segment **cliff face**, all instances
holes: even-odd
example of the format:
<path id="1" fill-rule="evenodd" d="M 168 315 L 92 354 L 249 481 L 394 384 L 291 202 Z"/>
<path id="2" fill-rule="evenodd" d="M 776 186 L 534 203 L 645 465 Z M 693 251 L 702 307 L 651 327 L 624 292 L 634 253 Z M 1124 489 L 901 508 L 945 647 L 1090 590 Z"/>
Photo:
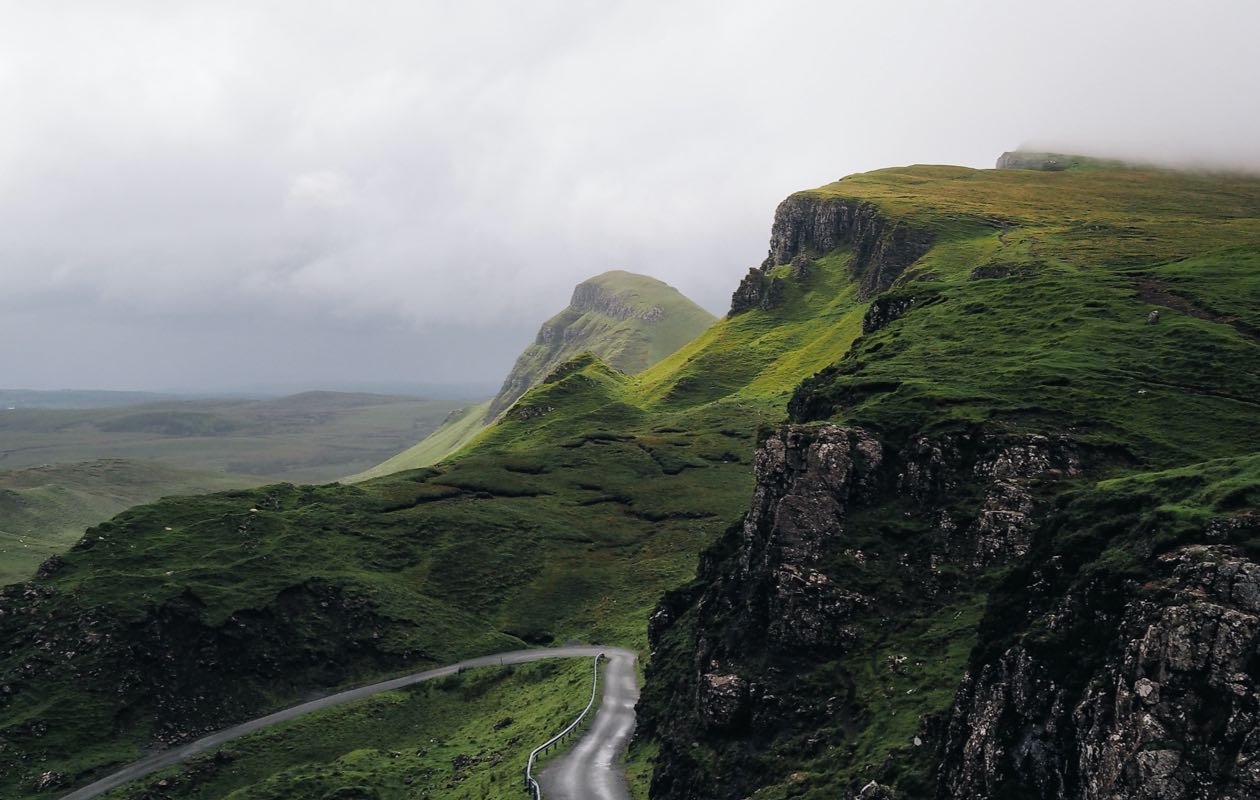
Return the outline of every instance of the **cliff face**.
<path id="1" fill-rule="evenodd" d="M 853 754 L 855 740 L 882 749 L 921 781 L 935 769 L 928 753 L 940 743 L 944 707 L 920 706 L 937 714 L 910 739 L 879 743 L 886 688 L 870 694 L 859 690 L 872 663 L 881 682 L 924 670 L 923 658 L 886 634 L 888 619 L 950 616 L 984 568 L 1009 562 L 1024 555 L 1045 488 L 1079 470 L 1079 457 L 1067 443 L 1042 437 L 966 433 L 918 439 L 898 449 L 860 428 L 827 425 L 783 427 L 761 442 L 755 462 L 756 487 L 746 520 L 704 557 L 695 586 L 667 596 L 649 623 L 653 659 L 642 711 L 643 728 L 662 742 L 652 791 L 655 798 L 744 797 L 760 785 L 785 780 L 783 748 L 806 754 L 834 753 L 836 773 L 852 773 L 843 783 L 856 794 L 863 768 Z M 881 775 L 870 769 L 866 782 Z"/>
<path id="2" fill-rule="evenodd" d="M 898 448 L 857 427 L 787 425 L 765 438 L 755 461 L 756 486 L 748 515 L 703 557 L 696 584 L 667 596 L 650 621 L 652 660 L 641 712 L 643 729 L 662 743 L 652 788 L 653 798 L 743 798 L 760 787 L 796 781 L 824 764 L 840 797 L 1039 798 L 1086 800 L 1260 797 L 1260 562 L 1232 542 L 1254 542 L 1260 533 L 1260 514 L 1242 513 L 1178 534 L 1187 541 L 1118 570 L 1108 566 L 1105 545 L 1122 548 L 1160 534 L 1157 522 L 1128 520 L 1123 533 L 1085 547 L 1046 535 L 1076 519 L 1045 501 L 1091 463 L 1072 442 L 1033 435 L 970 434 L 921 437 Z M 1011 564 L 1018 566 L 994 592 L 969 660 L 888 636 L 893 620 L 957 618 L 974 589 Z M 898 712 L 896 694 L 940 692 L 939 702 L 915 706 L 899 741 L 879 741 Z M 1127 496 L 1106 507 L 1074 512 L 1114 527 L 1116 511 L 1141 501 Z M 882 744 L 879 759 L 862 756 Z"/>
<path id="3" fill-rule="evenodd" d="M 768 309 L 775 306 L 781 293 L 780 278 L 770 274 L 778 266 L 791 265 L 794 278 L 805 277 L 812 259 L 842 247 L 851 247 L 852 253 L 849 270 L 863 300 L 888 289 L 907 268 L 930 248 L 934 237 L 929 230 L 915 228 L 902 221 L 890 221 L 874 204 L 840 198 L 798 194 L 790 197 L 779 205 L 775 213 L 768 256 L 759 268 L 752 269 L 734 293 L 730 313 L 735 314 L 757 307 Z"/>
<path id="4" fill-rule="evenodd" d="M 543 324 L 534 341 L 519 357 L 484 416 L 485 423 L 493 421 L 523 394 L 541 381 L 555 368 L 583 352 L 591 352 L 615 368 L 628 373 L 637 372 L 651 365 L 701 333 L 713 320 L 712 316 L 670 286 L 649 277 L 614 270 L 577 285 L 567 308 Z"/>
<path id="5" fill-rule="evenodd" d="M 1171 800 L 1206 797 L 1232 800 L 1260 796 L 1260 680 L 1255 663 L 1260 651 L 1260 565 L 1238 548 L 1206 543 L 1177 548 L 1156 558 L 1156 592 L 1086 583 L 1064 595 L 1047 612 L 1030 620 L 1024 639 L 1040 627 L 1052 630 L 1087 624 L 1101 629 L 1103 650 L 1089 653 L 1078 647 L 1079 662 L 1065 665 L 1062 653 L 1048 653 L 1034 641 L 1018 643 L 972 667 L 964 677 L 951 720 L 940 769 L 941 798 L 983 798 L 1013 796 L 1068 798 L 1156 798 Z M 1260 534 L 1260 517 L 1234 522 Z"/>

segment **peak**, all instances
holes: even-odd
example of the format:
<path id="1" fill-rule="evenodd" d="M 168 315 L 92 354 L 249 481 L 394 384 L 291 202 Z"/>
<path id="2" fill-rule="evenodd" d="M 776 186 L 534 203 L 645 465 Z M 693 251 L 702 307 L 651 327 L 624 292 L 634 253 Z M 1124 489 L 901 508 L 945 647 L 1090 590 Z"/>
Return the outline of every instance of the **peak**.
<path id="1" fill-rule="evenodd" d="M 604 290 L 616 292 L 632 290 L 677 291 L 661 280 L 649 276 L 622 270 L 611 270 L 591 277 L 581 282 L 578 286 L 594 286 Z"/>
<path id="2" fill-rule="evenodd" d="M 600 274 L 586 280 L 576 286 L 569 304 L 570 310 L 581 312 L 596 312 L 618 319 L 637 318 L 652 321 L 660 318 L 673 311 L 708 316 L 706 312 L 673 287 L 653 277 L 620 270 L 612 270 Z"/>

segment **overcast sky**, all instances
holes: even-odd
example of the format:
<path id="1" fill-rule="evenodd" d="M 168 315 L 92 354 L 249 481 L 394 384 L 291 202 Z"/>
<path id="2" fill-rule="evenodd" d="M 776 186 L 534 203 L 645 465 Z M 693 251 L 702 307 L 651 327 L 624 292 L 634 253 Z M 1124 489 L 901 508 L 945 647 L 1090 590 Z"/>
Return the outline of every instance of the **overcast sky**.
<path id="1" fill-rule="evenodd" d="M 179 389 L 346 386 L 359 382 L 498 382 L 542 320 L 564 306 L 575 282 L 613 267 L 655 275 L 719 314 L 744 271 L 764 256 L 774 207 L 785 195 L 856 171 L 915 162 L 989 166 L 1001 152 L 1027 142 L 1047 142 L 1105 153 L 1260 165 L 1258 7 L 1254 2 L 910 2 L 580 1 L 232 2 L 0 1 L 0 387 Z"/>

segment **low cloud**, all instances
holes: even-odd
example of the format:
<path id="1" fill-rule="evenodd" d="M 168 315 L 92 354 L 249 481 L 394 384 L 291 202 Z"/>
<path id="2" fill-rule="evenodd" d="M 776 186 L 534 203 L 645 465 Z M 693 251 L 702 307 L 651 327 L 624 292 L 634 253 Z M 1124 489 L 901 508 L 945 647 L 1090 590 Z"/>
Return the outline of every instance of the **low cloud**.
<path id="1" fill-rule="evenodd" d="M 287 383 L 328 384 L 352 374 L 355 380 L 494 381 L 543 319 L 563 306 L 574 282 L 612 267 L 653 273 L 720 313 L 742 271 L 762 258 L 773 208 L 783 195 L 857 171 L 913 161 L 989 166 L 1001 151 L 1032 140 L 1099 152 L 1225 166 L 1260 167 L 1257 106 L 1249 101 L 1260 60 L 1250 41 L 1259 13 L 1237 2 L 1012 4 L 905 2 L 893 3 L 417 3 L 413 2 L 3 3 L 0 60 L 0 187 L 0 373 L 10 385 L 225 388 L 265 382 L 281 370 Z M 350 344 L 372 355 L 349 358 Z"/>

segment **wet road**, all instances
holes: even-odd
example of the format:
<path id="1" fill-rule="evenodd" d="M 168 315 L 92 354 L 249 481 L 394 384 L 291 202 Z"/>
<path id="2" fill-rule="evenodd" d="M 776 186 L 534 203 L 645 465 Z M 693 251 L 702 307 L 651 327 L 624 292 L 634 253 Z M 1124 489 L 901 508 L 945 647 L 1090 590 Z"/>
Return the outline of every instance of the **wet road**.
<path id="1" fill-rule="evenodd" d="M 633 652 L 590 645 L 513 651 L 474 658 L 453 664 L 337 693 L 270 714 L 215 733 L 180 747 L 153 754 L 95 782 L 63 796 L 60 800 L 88 800 L 116 787 L 182 761 L 232 740 L 277 723 L 293 719 L 299 716 L 384 692 L 451 675 L 468 668 L 517 664 L 552 658 L 593 657 L 602 652 L 610 657 L 607 674 L 612 675 L 615 663 L 629 664 L 630 684 L 634 687 Z M 594 724 L 604 716 L 608 693 Z M 625 793 L 608 795 L 588 795 L 592 797 L 626 797 Z M 633 699 L 630 703 L 630 727 L 633 728 Z M 579 743 L 579 747 L 588 740 L 589 733 Z"/>
<path id="2" fill-rule="evenodd" d="M 629 800 L 630 796 L 624 776 L 616 761 L 626 748 L 635 726 L 634 708 L 639 692 L 637 684 L 634 652 L 606 647 L 603 651 L 608 657 L 601 676 L 604 683 L 603 694 L 599 709 L 590 727 L 571 750 L 547 764 L 537 778 L 544 800 Z"/>

